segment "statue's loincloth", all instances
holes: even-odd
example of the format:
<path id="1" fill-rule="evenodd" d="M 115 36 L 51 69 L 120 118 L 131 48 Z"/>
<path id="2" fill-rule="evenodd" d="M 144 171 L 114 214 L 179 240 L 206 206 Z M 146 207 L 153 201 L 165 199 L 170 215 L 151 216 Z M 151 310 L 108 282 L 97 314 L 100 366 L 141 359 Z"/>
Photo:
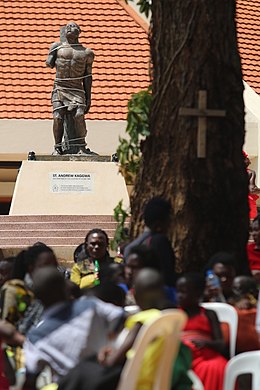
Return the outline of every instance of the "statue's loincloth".
<path id="1" fill-rule="evenodd" d="M 79 106 L 86 106 L 85 96 L 85 92 L 82 85 L 82 81 L 78 83 L 78 80 L 73 81 L 69 81 L 63 80 L 65 81 L 54 81 L 54 87 L 52 93 L 52 98 L 51 100 L 53 104 L 58 102 L 67 107 L 69 111 Z"/>

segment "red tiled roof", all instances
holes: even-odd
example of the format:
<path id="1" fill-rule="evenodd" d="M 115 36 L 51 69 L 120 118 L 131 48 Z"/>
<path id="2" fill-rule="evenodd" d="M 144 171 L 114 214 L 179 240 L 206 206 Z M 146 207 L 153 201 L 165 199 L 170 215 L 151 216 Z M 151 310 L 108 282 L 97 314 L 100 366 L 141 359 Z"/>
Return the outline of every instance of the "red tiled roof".
<path id="1" fill-rule="evenodd" d="M 260 0 L 236 0 L 237 14 L 237 23 L 238 45 L 242 64 L 243 78 L 259 95 L 260 91 Z"/>
<path id="2" fill-rule="evenodd" d="M 61 0 L 57 2 L 50 0 L 35 1 L 25 0 L 1 1 L 0 8 L 2 39 L 0 53 L 0 76 L 2 87 L 0 91 L 0 119 L 6 118 L 13 119 L 52 119 L 52 109 L 50 100 L 55 71 L 45 67 L 45 63 L 50 45 L 55 41 L 59 41 L 59 28 L 71 21 L 78 23 L 82 30 L 79 42 L 95 51 L 95 58 L 93 71 L 92 107 L 86 119 L 99 120 L 119 120 L 126 119 L 127 103 L 132 93 L 148 87 L 149 46 L 147 34 L 147 26 L 135 12 L 121 0 Z"/>

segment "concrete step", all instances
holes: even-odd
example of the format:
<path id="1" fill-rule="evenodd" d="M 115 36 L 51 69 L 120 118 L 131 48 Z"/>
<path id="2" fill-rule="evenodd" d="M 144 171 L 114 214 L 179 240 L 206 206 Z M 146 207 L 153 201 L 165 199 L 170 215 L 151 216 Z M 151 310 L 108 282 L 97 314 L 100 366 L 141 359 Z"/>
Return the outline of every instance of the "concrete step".
<path id="1" fill-rule="evenodd" d="M 112 230 L 116 228 L 116 222 L 50 222 L 26 222 L 28 223 L 20 222 L 12 222 L 8 223 L 0 221 L 0 231 L 11 231 L 9 230 L 18 231 L 16 230 L 22 231 L 30 229 L 35 231 L 44 230 L 61 230 L 65 228 L 69 230 L 75 229 L 78 230 L 83 230 L 86 232 L 94 228 L 100 228 L 106 231 L 112 229 Z"/>
<path id="2" fill-rule="evenodd" d="M 44 238 L 47 237 L 67 238 L 74 237 L 80 237 L 85 238 L 86 235 L 89 229 L 53 229 L 52 228 L 44 230 L 42 229 L 31 230 L 31 226 L 28 226 L 28 229 L 24 229 L 19 231 L 19 236 L 20 238 L 29 237 L 27 238 L 40 237 Z M 0 230 L 0 239 L 5 238 L 16 238 L 17 236 L 17 231 L 15 230 L 1 230 L 1 227 Z M 104 229 L 108 235 L 108 236 L 112 237 L 114 233 L 115 229 Z"/>
<path id="3" fill-rule="evenodd" d="M 0 222 L 37 222 L 66 222 L 64 221 L 73 222 L 100 222 L 98 223 L 107 222 L 114 222 L 113 216 L 109 215 L 77 215 L 79 216 L 73 215 L 0 215 Z"/>
<path id="4" fill-rule="evenodd" d="M 108 215 L 75 216 L 71 215 L 53 215 L 49 216 L 43 215 L 35 215 L 25 216 L 23 215 L 9 216 L 4 215 L 0 217 L 0 249 L 2 249 L 4 256 L 11 256 L 16 255 L 22 250 L 38 241 L 42 242 L 51 247 L 54 251 L 60 263 L 70 267 L 73 257 L 73 253 L 77 246 L 83 242 L 88 231 L 94 228 L 99 228 L 105 230 L 108 235 L 110 240 L 114 237 L 114 233 L 117 225 L 112 215 Z M 126 224 L 129 225 L 129 219 Z"/>
<path id="5" fill-rule="evenodd" d="M 7 238 L 0 238 L 0 248 L 4 248 L 17 247 L 25 248 L 32 245 L 36 242 L 40 241 L 49 246 L 54 247 L 58 245 L 61 246 L 61 245 L 66 246 L 75 246 L 75 247 L 84 241 L 84 237 L 43 237 L 40 236 L 36 237 L 19 237 L 13 238 L 15 237 Z"/>

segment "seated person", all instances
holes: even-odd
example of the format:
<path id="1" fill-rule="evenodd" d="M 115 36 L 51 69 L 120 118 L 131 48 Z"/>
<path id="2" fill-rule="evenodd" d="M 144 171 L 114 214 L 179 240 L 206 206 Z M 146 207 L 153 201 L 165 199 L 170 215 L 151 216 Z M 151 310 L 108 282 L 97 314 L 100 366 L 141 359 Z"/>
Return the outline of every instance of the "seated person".
<path id="1" fill-rule="evenodd" d="M 0 261 L 0 289 L 4 284 L 4 283 L 12 278 L 13 269 L 16 257 L 7 257 Z"/>
<path id="2" fill-rule="evenodd" d="M 203 384 L 205 390 L 223 390 L 224 371 L 227 361 L 223 355 L 225 348 L 225 343 L 223 338 L 219 321 L 214 311 L 204 309 L 200 305 L 205 289 L 205 280 L 202 274 L 186 274 L 179 278 L 177 282 L 177 299 L 180 307 L 185 311 L 188 316 L 188 320 L 182 332 L 182 342 L 191 348 L 192 354 L 192 368 L 195 373 L 200 379 Z"/>
<path id="3" fill-rule="evenodd" d="M 6 355 L 6 351 L 0 348 L 0 390 L 9 390 L 9 385 L 15 385 L 16 380 L 15 373 L 14 369 Z M 4 321 L 0 321 L 0 345 L 2 342 L 9 343 L 13 346 L 21 346 L 24 340 L 23 336 L 19 335 L 16 331 L 14 326 Z"/>
<path id="4" fill-rule="evenodd" d="M 128 332 L 124 332 L 125 337 L 119 336 L 119 339 L 114 343 L 114 347 L 108 346 L 101 350 L 98 357 L 100 365 L 94 360 L 85 359 L 64 378 L 60 381 L 59 390 L 84 390 L 87 382 L 89 390 L 100 390 L 115 389 L 120 378 L 120 374 L 127 357 L 131 354 L 131 349 L 137 335 L 143 324 L 147 324 L 152 320 L 160 316 L 160 310 L 169 306 L 165 296 L 162 279 L 159 273 L 151 269 L 143 269 L 136 278 L 135 285 L 135 298 L 142 311 L 126 319 L 125 328 Z M 144 358 L 138 381 L 137 388 L 144 390 L 151 390 L 153 387 L 154 380 L 162 343 L 162 339 L 157 339 L 148 348 Z M 173 376 L 172 389 L 191 390 L 191 382 L 187 376 L 187 371 L 190 367 L 191 361 L 190 349 L 182 344 L 173 371 Z"/>
<path id="5" fill-rule="evenodd" d="M 54 253 L 52 249 L 43 244 L 41 245 L 32 246 L 18 254 L 14 264 L 12 279 L 8 280 L 2 287 L 1 300 L 1 317 L 14 325 L 18 327 L 27 315 L 27 310 L 33 302 L 34 298 L 32 290 L 32 273 L 37 269 L 47 266 L 57 267 L 58 263 Z M 37 318 L 41 315 L 42 311 L 40 309 Z M 25 331 L 28 330 L 27 325 Z M 37 322 L 36 318 L 36 322 L 32 322 L 32 324 Z"/>
<path id="6" fill-rule="evenodd" d="M 38 375 L 47 364 L 52 369 L 54 382 L 63 376 L 79 362 L 80 358 L 87 356 L 91 356 L 99 351 L 102 346 L 106 345 L 110 333 L 114 331 L 125 318 L 123 309 L 101 301 L 93 297 L 89 298 L 83 297 L 77 300 L 68 300 L 68 291 L 66 286 L 66 282 L 61 273 L 51 267 L 47 267 L 37 271 L 33 274 L 34 290 L 35 296 L 42 301 L 45 309 L 40 323 L 29 331 L 24 345 L 24 349 L 26 365 L 26 378 L 25 389 L 34 389 L 36 379 Z"/>
<path id="7" fill-rule="evenodd" d="M 113 282 L 105 281 L 98 285 L 91 288 L 92 289 L 86 288 L 80 291 L 82 291 L 87 296 L 94 296 L 105 302 L 110 303 L 111 303 L 116 306 L 122 307 L 122 309 L 125 305 L 125 300 L 126 294 L 124 290 L 119 286 Z"/>
<path id="8" fill-rule="evenodd" d="M 109 240 L 106 232 L 100 229 L 96 228 L 89 231 L 85 239 L 84 248 L 82 244 L 76 248 L 74 255 L 74 260 L 76 264 L 73 267 L 71 273 L 71 280 L 82 288 L 87 287 L 92 287 L 98 283 L 99 273 L 103 272 L 113 261 L 108 252 Z M 98 262 L 98 271 L 95 263 L 95 262 Z"/>
<path id="9" fill-rule="evenodd" d="M 258 335 L 255 328 L 256 316 L 257 294 L 258 294 L 255 281 L 252 277 L 246 276 L 237 276 L 233 282 L 233 295 L 229 301 L 229 303 L 235 307 L 237 311 L 238 317 L 238 326 L 236 348 L 237 353 L 245 352 L 260 349 L 260 345 L 258 339 Z M 229 344 L 229 332 L 227 324 L 223 323 L 221 326 L 226 343 Z"/>
<path id="10" fill-rule="evenodd" d="M 252 243 L 248 243 L 247 248 L 247 253 L 249 265 L 252 274 L 256 280 L 257 284 L 260 285 L 260 215 L 259 215 L 253 220 L 252 225 L 252 237 L 254 242 Z"/>
<path id="11" fill-rule="evenodd" d="M 136 246 L 131 248 L 128 255 L 125 260 L 125 281 L 127 292 L 126 301 L 126 305 L 134 305 L 136 304 L 134 296 L 134 289 L 133 287 L 137 276 L 141 269 L 146 268 L 151 268 L 159 271 L 160 267 L 158 265 L 157 259 L 155 255 L 152 250 L 142 245 Z"/>
<path id="12" fill-rule="evenodd" d="M 232 293 L 232 285 L 235 275 L 236 277 L 235 259 L 233 255 L 229 253 L 225 252 L 218 252 L 211 257 L 209 261 L 206 265 L 205 270 L 212 270 L 219 279 L 221 287 L 221 291 L 224 295 L 224 299 L 227 300 L 231 297 Z M 215 301 L 215 295 L 220 293 L 213 288 L 207 288 L 204 295 L 204 301 Z"/>
<path id="13" fill-rule="evenodd" d="M 87 274 L 87 267 L 84 261 L 88 258 L 87 257 L 85 250 L 85 243 L 80 243 L 82 244 L 78 245 L 74 252 L 73 256 L 74 264 L 71 270 L 70 280 L 74 283 L 77 284 L 80 288 L 82 278 L 86 276 Z"/>

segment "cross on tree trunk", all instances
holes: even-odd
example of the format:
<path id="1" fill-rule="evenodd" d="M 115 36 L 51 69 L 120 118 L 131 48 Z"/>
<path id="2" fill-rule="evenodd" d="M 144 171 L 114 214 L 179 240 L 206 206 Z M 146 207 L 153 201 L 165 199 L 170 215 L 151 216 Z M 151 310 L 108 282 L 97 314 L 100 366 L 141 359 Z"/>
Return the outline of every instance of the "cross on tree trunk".
<path id="1" fill-rule="evenodd" d="M 207 109 L 207 90 L 200 90 L 198 94 L 198 108 L 187 108 L 181 107 L 179 110 L 179 116 L 193 116 L 198 117 L 197 145 L 197 158 L 206 158 L 206 141 L 207 121 L 207 117 L 225 117 L 227 111 L 223 110 Z"/>

